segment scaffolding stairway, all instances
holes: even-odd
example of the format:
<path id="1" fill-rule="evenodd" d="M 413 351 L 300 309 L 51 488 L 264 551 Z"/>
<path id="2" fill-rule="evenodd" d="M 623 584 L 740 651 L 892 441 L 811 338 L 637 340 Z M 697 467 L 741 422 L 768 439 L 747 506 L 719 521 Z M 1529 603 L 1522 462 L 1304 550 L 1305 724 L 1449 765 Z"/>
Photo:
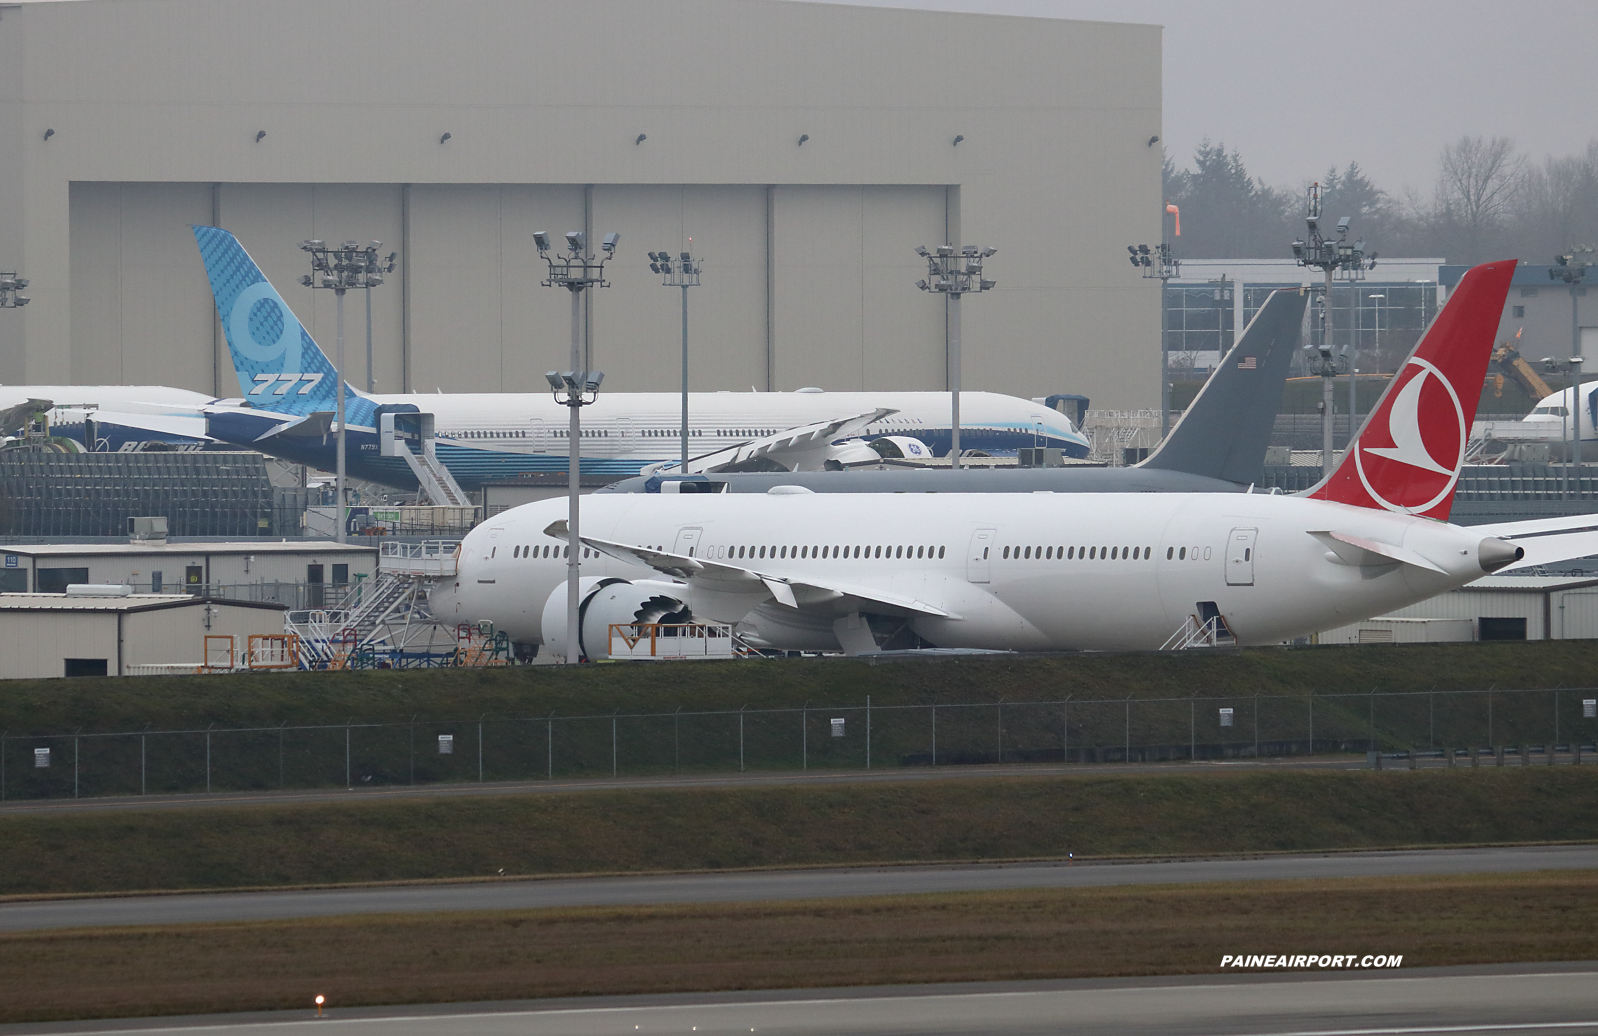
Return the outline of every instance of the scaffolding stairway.
<path id="1" fill-rule="evenodd" d="M 285 631 L 300 636 L 302 669 L 351 668 L 384 656 L 391 664 L 404 664 L 405 655 L 425 642 L 424 657 L 433 655 L 447 642 L 447 652 L 454 653 L 454 629 L 438 623 L 428 609 L 426 591 L 432 580 L 455 574 L 459 541 L 434 540 L 417 543 L 383 543 L 378 574 L 361 585 L 343 609 L 292 611 L 285 616 Z"/>

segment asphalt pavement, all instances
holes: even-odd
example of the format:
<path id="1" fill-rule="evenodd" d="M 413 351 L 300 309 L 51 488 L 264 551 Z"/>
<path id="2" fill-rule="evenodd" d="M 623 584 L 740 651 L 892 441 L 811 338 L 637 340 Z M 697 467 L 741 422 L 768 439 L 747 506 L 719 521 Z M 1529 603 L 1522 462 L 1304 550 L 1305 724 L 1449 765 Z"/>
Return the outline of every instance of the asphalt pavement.
<path id="1" fill-rule="evenodd" d="M 363 914 L 819 899 L 887 895 L 1150 884 L 1453 874 L 1598 868 L 1598 845 L 1579 845 L 1261 856 L 1242 858 L 1077 863 L 1070 861 L 992 865 L 879 867 L 522 880 L 502 880 L 314 890 L 164 895 L 22 901 L 0 904 L 0 931 L 277 920 Z"/>
<path id="2" fill-rule="evenodd" d="M 179 1036 L 288 1036 L 330 1029 L 344 1036 L 729 1036 L 822 1036 L 826 1034 L 952 1036 L 1047 1033 L 1074 1036 L 1419 1036 L 1598 1036 L 1598 966 L 1582 964 L 1428 969 L 1305 975 L 1037 982 L 641 997 L 337 1011 L 318 1021 L 311 1011 L 248 1016 L 0 1026 L 0 1036 L 127 1032 Z"/>

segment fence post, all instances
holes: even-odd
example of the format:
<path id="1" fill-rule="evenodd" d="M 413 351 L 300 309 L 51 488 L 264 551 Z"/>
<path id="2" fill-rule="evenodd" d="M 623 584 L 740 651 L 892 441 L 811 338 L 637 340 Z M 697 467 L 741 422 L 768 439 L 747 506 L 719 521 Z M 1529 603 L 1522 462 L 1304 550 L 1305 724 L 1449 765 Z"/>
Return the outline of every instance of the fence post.
<path id="1" fill-rule="evenodd" d="M 1069 709 L 1070 694 L 1062 703 L 1062 766 L 1068 764 Z"/>
<path id="2" fill-rule="evenodd" d="M 1259 704 L 1259 693 L 1257 690 L 1254 695 L 1253 704 L 1254 750 L 1254 757 L 1257 761 L 1259 757 L 1259 716 L 1258 712 Z"/>
<path id="3" fill-rule="evenodd" d="M 347 790 L 352 790 L 351 759 L 351 726 L 352 716 L 346 720 L 346 782 Z"/>
<path id="4" fill-rule="evenodd" d="M 79 798 L 79 773 L 80 739 L 75 731 L 74 742 L 74 798 Z"/>
<path id="5" fill-rule="evenodd" d="M 996 714 L 997 718 L 996 731 L 997 763 L 1002 764 L 1002 735 L 1003 731 L 1002 720 L 1002 713 L 1003 697 L 1001 696 L 996 704 Z"/>
<path id="6" fill-rule="evenodd" d="M 554 712 L 553 709 L 546 721 L 546 751 L 547 779 L 552 780 L 553 776 L 553 755 L 552 724 Z"/>
<path id="7" fill-rule="evenodd" d="M 1493 691 L 1495 684 L 1489 687 L 1487 694 L 1488 706 L 1488 745 L 1492 746 L 1496 744 L 1494 739 L 1493 710 L 1494 701 L 1493 696 Z"/>
<path id="8" fill-rule="evenodd" d="M 280 791 L 285 788 L 284 741 L 284 729 L 286 725 L 286 720 L 280 722 L 279 735 Z"/>
<path id="9" fill-rule="evenodd" d="M 479 782 L 482 783 L 484 779 L 483 754 L 483 718 L 486 716 L 486 712 L 481 714 L 478 723 L 477 746 L 478 752 L 479 774 Z"/>
<path id="10" fill-rule="evenodd" d="M 211 729 L 214 723 L 208 725 L 206 733 L 206 791 L 208 794 L 211 790 Z"/>
<path id="11" fill-rule="evenodd" d="M 937 762 L 937 738 L 936 713 L 937 705 L 935 699 L 931 706 L 931 765 L 936 768 Z"/>
<path id="12" fill-rule="evenodd" d="M 868 694 L 866 708 L 866 768 L 871 770 L 871 696 Z"/>
<path id="13" fill-rule="evenodd" d="M 614 779 L 617 775 L 618 771 L 618 748 L 617 725 L 617 714 L 620 709 L 613 709 L 612 724 L 612 774 Z"/>
<path id="14" fill-rule="evenodd" d="M 802 745 L 802 771 L 808 771 L 808 703 L 806 700 L 802 707 L 801 733 Z"/>
<path id="15" fill-rule="evenodd" d="M 680 773 L 680 719 L 681 705 L 679 705 L 674 714 L 674 773 Z"/>
<path id="16" fill-rule="evenodd" d="M 745 772 L 745 750 L 744 727 L 744 711 L 747 705 L 741 705 L 739 712 L 739 772 Z"/>
<path id="17" fill-rule="evenodd" d="M 1129 694 L 1125 702 L 1123 762 L 1130 763 L 1130 705 L 1131 697 Z"/>
<path id="18" fill-rule="evenodd" d="M 415 752 L 414 739 L 416 714 L 413 714 L 409 727 L 409 740 L 410 770 L 409 783 L 414 786 L 415 780 Z"/>
<path id="19" fill-rule="evenodd" d="M 1196 699 L 1190 697 L 1190 762 L 1196 761 Z"/>
<path id="20" fill-rule="evenodd" d="M 145 731 L 141 733 L 141 796 L 147 795 L 147 782 L 146 778 L 147 770 L 147 733 L 150 726 L 148 722 Z"/>
<path id="21" fill-rule="evenodd" d="M 1374 720 L 1374 700 L 1376 691 L 1376 687 L 1373 687 L 1368 700 L 1369 708 L 1369 749 L 1372 751 L 1377 751 L 1377 747 Z"/>
<path id="22" fill-rule="evenodd" d="M 0 734 L 0 803 L 6 800 L 6 741 L 9 732 L 8 728 Z"/>
<path id="23" fill-rule="evenodd" d="M 1309 735 L 1308 754 L 1313 756 L 1314 752 L 1313 707 L 1313 688 L 1308 695 L 1309 727 Z"/>

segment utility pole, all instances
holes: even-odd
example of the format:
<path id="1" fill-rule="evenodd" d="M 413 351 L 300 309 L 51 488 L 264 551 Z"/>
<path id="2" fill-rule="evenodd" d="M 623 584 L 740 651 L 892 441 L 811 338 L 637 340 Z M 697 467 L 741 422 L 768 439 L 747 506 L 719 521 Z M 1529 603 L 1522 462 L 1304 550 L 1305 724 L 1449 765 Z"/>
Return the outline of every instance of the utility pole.
<path id="1" fill-rule="evenodd" d="M 1321 232 L 1321 189 L 1317 181 L 1309 189 L 1306 216 L 1307 238 L 1294 240 L 1291 245 L 1297 265 L 1319 269 L 1324 272 L 1325 283 L 1317 302 L 1316 340 L 1305 347 L 1310 371 L 1322 378 L 1322 476 L 1330 475 L 1333 460 L 1334 396 L 1334 378 L 1351 370 L 1347 343 L 1335 351 L 1330 340 L 1332 330 L 1327 321 L 1334 277 L 1340 275 L 1347 281 L 1356 282 L 1364 279 L 1364 271 L 1375 266 L 1377 253 L 1365 254 L 1363 241 L 1347 242 L 1351 219 L 1345 216 L 1338 220 L 1335 240 L 1325 238 Z"/>
<path id="2" fill-rule="evenodd" d="M 701 263 L 693 257 L 689 251 L 681 251 L 679 259 L 674 261 L 667 251 L 649 252 L 652 271 L 663 276 L 663 286 L 681 288 L 681 448 L 680 471 L 685 476 L 688 472 L 689 448 L 689 369 L 688 346 L 688 288 L 700 285 Z"/>
<path id="3" fill-rule="evenodd" d="M 946 244 L 937 246 L 935 252 L 931 252 L 924 246 L 917 247 L 916 252 L 928 262 L 928 277 L 915 283 L 921 290 L 944 295 L 946 302 L 947 353 L 947 376 L 951 398 L 951 441 L 950 456 L 952 469 L 959 469 L 961 449 L 960 436 L 960 401 L 962 368 L 961 351 L 961 296 L 966 293 L 978 293 L 994 289 L 996 281 L 983 279 L 983 262 L 996 253 L 996 249 Z"/>
<path id="4" fill-rule="evenodd" d="M 548 267 L 549 276 L 541 285 L 568 289 L 571 300 L 571 325 L 570 356 L 571 370 L 545 373 L 557 403 L 570 407 L 568 431 L 568 525 L 566 662 L 576 664 L 582 660 L 580 642 L 580 563 L 579 504 L 581 443 L 580 408 L 595 402 L 604 373 L 582 369 L 581 296 L 585 288 L 610 286 L 604 279 L 604 264 L 614 257 L 620 234 L 609 233 L 603 238 L 601 259 L 587 253 L 584 232 L 567 232 L 567 254 L 552 255 L 548 233 L 541 231 L 534 233 L 535 246 Z"/>

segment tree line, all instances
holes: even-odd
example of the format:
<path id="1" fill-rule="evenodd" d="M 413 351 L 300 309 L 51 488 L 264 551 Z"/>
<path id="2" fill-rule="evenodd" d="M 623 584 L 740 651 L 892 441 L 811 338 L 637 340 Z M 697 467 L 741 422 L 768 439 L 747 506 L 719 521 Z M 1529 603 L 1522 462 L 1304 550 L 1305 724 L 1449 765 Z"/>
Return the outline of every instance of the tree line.
<path id="1" fill-rule="evenodd" d="M 1598 244 L 1598 137 L 1577 153 L 1534 162 L 1505 137 L 1464 136 L 1442 147 L 1430 191 L 1389 192 L 1377 186 L 1353 160 L 1343 169 L 1332 168 L 1321 178 L 1323 234 L 1343 216 L 1352 217 L 1353 237 L 1366 241 L 1367 250 L 1395 257 L 1437 256 L 1460 265 L 1509 258 L 1544 264 L 1578 244 Z M 1165 198 L 1181 207 L 1183 235 L 1173 241 L 1179 258 L 1290 258 L 1289 242 L 1303 234 L 1307 181 L 1296 188 L 1268 186 L 1251 177 L 1238 150 L 1205 139 L 1196 150 L 1191 168 L 1180 168 L 1166 155 L 1163 179 Z"/>

